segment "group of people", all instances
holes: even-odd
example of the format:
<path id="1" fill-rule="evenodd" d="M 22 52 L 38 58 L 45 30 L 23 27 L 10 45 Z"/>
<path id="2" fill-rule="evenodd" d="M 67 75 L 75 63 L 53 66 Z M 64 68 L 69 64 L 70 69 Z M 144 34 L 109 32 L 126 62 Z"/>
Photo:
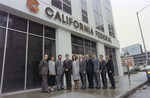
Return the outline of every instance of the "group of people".
<path id="1" fill-rule="evenodd" d="M 54 56 L 51 56 L 51 60 L 47 62 L 48 56 L 49 55 L 45 54 L 44 59 L 42 59 L 39 65 L 39 74 L 43 75 L 42 76 L 42 85 L 41 92 L 44 93 L 48 93 L 55 90 L 54 89 L 53 86 L 54 86 L 56 82 L 57 82 L 57 89 L 58 91 L 63 90 L 65 90 L 63 81 L 64 75 L 65 73 L 66 81 L 66 90 L 71 90 L 72 88 L 71 78 L 71 74 L 72 74 L 74 82 L 75 82 L 75 89 L 78 90 L 79 79 L 80 81 L 81 79 L 82 85 L 81 89 L 86 89 L 86 74 L 87 76 L 89 85 L 88 88 L 93 89 L 94 87 L 94 81 L 95 79 L 96 88 L 99 89 L 101 88 L 100 75 L 101 74 L 103 86 L 103 89 L 107 89 L 107 85 L 106 71 L 107 73 L 111 83 L 111 87 L 108 88 L 113 89 L 115 89 L 115 83 L 113 75 L 114 72 L 113 61 L 110 59 L 108 53 L 106 56 L 106 62 L 103 58 L 103 55 L 100 55 L 99 58 L 97 58 L 95 53 L 93 53 L 92 56 L 93 58 L 91 59 L 87 53 L 84 60 L 81 54 L 79 54 L 79 60 L 76 55 L 74 55 L 72 56 L 72 60 L 70 59 L 68 54 L 65 55 L 66 60 L 62 61 L 62 55 L 58 55 L 58 59 L 55 63 L 54 58 Z M 49 92 L 48 86 L 51 86 L 51 88 Z M 56 80 L 56 75 L 57 77 L 57 81 Z M 47 80 L 47 76 L 48 74 L 48 78 Z"/>

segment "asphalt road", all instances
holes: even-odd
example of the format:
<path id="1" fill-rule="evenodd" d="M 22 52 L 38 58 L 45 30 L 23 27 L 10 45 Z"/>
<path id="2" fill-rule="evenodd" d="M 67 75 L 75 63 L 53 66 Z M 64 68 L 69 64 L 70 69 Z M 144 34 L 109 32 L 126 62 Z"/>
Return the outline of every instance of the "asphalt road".
<path id="1" fill-rule="evenodd" d="M 147 84 L 137 90 L 127 97 L 128 98 L 150 98 L 150 83 L 147 83 Z"/>

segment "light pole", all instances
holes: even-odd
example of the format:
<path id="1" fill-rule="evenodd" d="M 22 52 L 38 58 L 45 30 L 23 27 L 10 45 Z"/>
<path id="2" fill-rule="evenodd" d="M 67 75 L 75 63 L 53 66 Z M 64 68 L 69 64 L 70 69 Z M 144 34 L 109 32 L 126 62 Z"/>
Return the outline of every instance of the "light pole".
<path id="1" fill-rule="evenodd" d="M 142 11 L 149 6 L 150 6 L 150 4 L 148 5 L 142 9 L 138 12 L 136 12 L 139 25 L 140 30 L 143 43 L 145 52 L 146 57 L 146 61 L 148 58 L 147 52 L 144 39 L 141 26 L 139 18 L 139 16 L 138 16 L 141 11 Z"/>

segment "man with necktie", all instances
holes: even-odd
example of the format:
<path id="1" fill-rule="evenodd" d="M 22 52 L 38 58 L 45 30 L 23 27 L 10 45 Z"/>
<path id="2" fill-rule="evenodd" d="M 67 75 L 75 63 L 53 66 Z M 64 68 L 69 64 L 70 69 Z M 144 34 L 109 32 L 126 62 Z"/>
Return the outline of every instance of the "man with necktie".
<path id="1" fill-rule="evenodd" d="M 69 55 L 67 54 L 65 55 L 66 59 L 64 62 L 64 66 L 63 64 L 65 70 L 65 74 L 66 80 L 67 90 L 71 90 L 71 79 L 72 65 L 72 60 L 69 59 Z"/>
<path id="2" fill-rule="evenodd" d="M 109 57 L 108 53 L 106 56 L 106 63 L 108 75 L 109 78 L 112 86 L 111 85 L 110 89 L 115 89 L 115 83 L 113 75 L 114 71 L 113 62 Z"/>
<path id="3" fill-rule="evenodd" d="M 57 75 L 57 89 L 58 91 L 63 90 L 64 90 L 64 85 L 63 80 L 64 74 L 63 61 L 60 59 L 62 59 L 62 55 L 60 55 L 62 54 L 58 55 L 58 59 L 55 64 L 55 70 L 57 71 L 55 71 Z M 61 83 L 61 87 L 60 89 L 60 85 Z"/>
<path id="4" fill-rule="evenodd" d="M 107 84 L 106 71 L 106 62 L 103 58 L 103 55 L 98 56 L 100 57 L 100 71 L 102 79 L 103 87 L 103 89 L 107 89 Z"/>
<path id="5" fill-rule="evenodd" d="M 80 53 L 79 56 L 79 71 L 82 84 L 81 90 L 82 88 L 84 90 L 86 87 L 86 63 L 84 59 L 82 59 L 82 55 Z"/>
<path id="6" fill-rule="evenodd" d="M 94 60 L 90 59 L 88 54 L 86 54 L 86 71 L 89 85 L 88 89 L 89 88 L 93 89 L 94 88 L 93 77 L 93 65 L 94 67 L 93 61 Z"/>
<path id="7" fill-rule="evenodd" d="M 98 62 L 100 62 L 98 58 L 96 57 L 96 53 L 93 53 L 92 57 L 93 56 L 94 70 L 94 77 L 97 90 L 98 89 L 100 89 L 101 85 L 100 81 L 100 77 L 99 73 L 100 63 Z"/>

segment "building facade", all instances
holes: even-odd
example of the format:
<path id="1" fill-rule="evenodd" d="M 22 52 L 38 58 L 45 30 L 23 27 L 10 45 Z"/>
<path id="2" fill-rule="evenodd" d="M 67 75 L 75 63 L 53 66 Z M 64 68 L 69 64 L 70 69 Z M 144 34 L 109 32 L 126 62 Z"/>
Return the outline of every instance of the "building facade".
<path id="1" fill-rule="evenodd" d="M 105 54 L 109 54 L 112 59 L 113 58 L 115 71 L 114 76 L 122 76 L 123 74 L 119 50 L 119 42 L 117 39 L 113 17 L 112 12 L 110 0 L 0 0 L 0 62 L 0 94 L 29 90 L 36 89 L 41 87 L 41 78 L 39 75 L 38 66 L 40 61 L 43 57 L 46 52 L 49 56 L 53 55 L 57 58 L 58 53 L 63 55 L 63 61 L 65 58 L 65 54 L 69 54 L 71 59 L 72 54 L 80 54 L 84 55 L 88 53 L 91 57 L 94 52 L 98 55 L 103 54 L 105 59 Z"/>

